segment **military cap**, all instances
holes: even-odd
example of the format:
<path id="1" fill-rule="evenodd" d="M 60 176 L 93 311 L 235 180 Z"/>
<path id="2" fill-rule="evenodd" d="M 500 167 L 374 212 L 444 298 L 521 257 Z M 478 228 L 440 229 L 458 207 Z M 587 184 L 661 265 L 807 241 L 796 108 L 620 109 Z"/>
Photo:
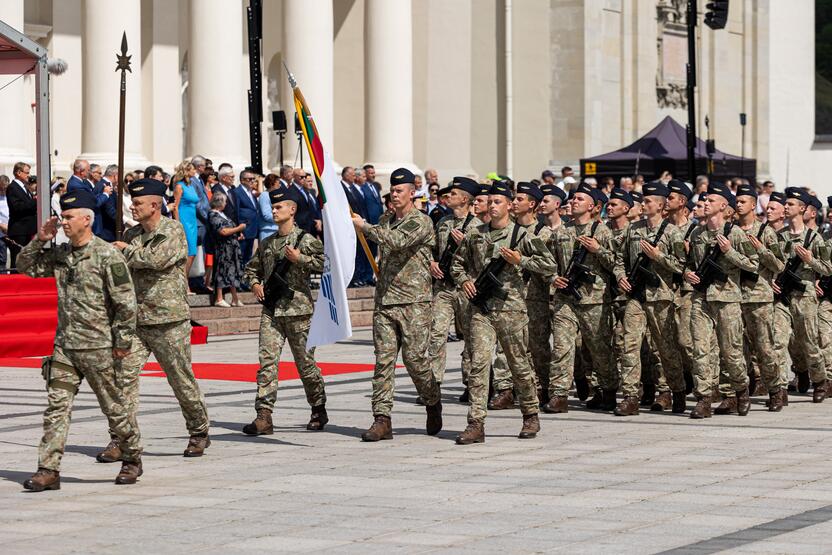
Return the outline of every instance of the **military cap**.
<path id="1" fill-rule="evenodd" d="M 695 209 L 696 203 L 691 199 L 687 201 L 686 207 L 689 212 L 691 212 Z"/>
<path id="2" fill-rule="evenodd" d="M 665 185 L 660 182 L 656 181 L 656 182 L 645 183 L 642 188 L 642 192 L 643 196 L 658 196 L 666 198 L 669 194 L 669 189 Z"/>
<path id="3" fill-rule="evenodd" d="M 817 211 L 821 211 L 823 206 L 822 203 L 818 197 L 814 195 L 809 194 L 809 205 L 814 207 Z"/>
<path id="4" fill-rule="evenodd" d="M 504 182 L 500 181 L 495 181 L 492 185 L 489 191 L 489 195 L 501 195 L 506 197 L 513 200 L 513 195 L 512 191 Z"/>
<path id="5" fill-rule="evenodd" d="M 633 196 L 628 192 L 623 189 L 616 187 L 611 192 L 610 196 L 610 200 L 615 199 L 621 200 L 625 202 L 628 206 L 632 208 L 634 204 Z"/>
<path id="6" fill-rule="evenodd" d="M 164 183 L 155 179 L 144 178 L 133 182 L 128 185 L 128 190 L 131 197 L 152 196 L 164 196 L 166 191 L 166 187 Z"/>
<path id="7" fill-rule="evenodd" d="M 783 192 L 775 191 L 770 194 L 769 198 L 769 202 L 776 202 L 785 205 L 786 196 Z"/>
<path id="8" fill-rule="evenodd" d="M 476 192 L 476 196 L 486 196 L 490 194 L 491 186 L 491 185 L 487 183 L 483 183 L 478 185 L 479 189 L 477 193 Z"/>
<path id="9" fill-rule="evenodd" d="M 608 202 L 608 197 L 599 189 L 593 189 L 591 194 L 593 198 L 595 203 L 599 204 L 604 205 Z"/>
<path id="10" fill-rule="evenodd" d="M 643 203 L 643 194 L 637 191 L 633 191 L 630 193 L 634 203 Z"/>
<path id="11" fill-rule="evenodd" d="M 455 187 L 451 184 L 447 186 L 442 188 L 440 188 L 437 192 L 437 196 L 441 198 L 442 196 L 451 192 Z"/>
<path id="12" fill-rule="evenodd" d="M 550 195 L 557 196 L 563 203 L 567 198 L 566 194 L 563 189 L 555 185 L 551 184 L 545 184 L 539 187 L 539 188 L 543 196 Z"/>
<path id="13" fill-rule="evenodd" d="M 392 172 L 390 179 L 391 186 L 394 186 L 402 184 L 415 184 L 415 175 L 409 170 L 405 168 L 398 168 Z"/>
<path id="14" fill-rule="evenodd" d="M 746 184 L 740 184 L 737 188 L 736 196 L 749 196 L 757 198 L 757 193 L 754 187 L 750 185 Z"/>
<path id="15" fill-rule="evenodd" d="M 274 204 L 285 201 L 292 201 L 299 205 L 303 199 L 302 199 L 299 191 L 293 186 L 288 187 L 279 187 L 269 192 L 269 199 L 271 204 Z"/>
<path id="16" fill-rule="evenodd" d="M 60 206 L 62 211 L 64 210 L 84 208 L 94 210 L 96 206 L 96 199 L 92 192 L 84 190 L 78 190 L 64 194 L 60 199 Z"/>
<path id="17" fill-rule="evenodd" d="M 587 195 L 591 197 L 595 200 L 595 194 L 593 193 L 594 189 L 589 185 L 585 183 L 582 183 L 573 191 L 572 196 L 578 193 L 582 193 Z"/>
<path id="18" fill-rule="evenodd" d="M 467 193 L 473 197 L 479 195 L 481 186 L 474 180 L 467 177 L 458 176 L 454 177 L 448 189 L 457 189 Z M 440 195 L 444 194 L 441 189 L 439 192 Z"/>
<path id="19" fill-rule="evenodd" d="M 693 197 L 693 193 L 689 186 L 684 182 L 680 180 L 676 179 L 671 179 L 667 186 L 669 192 L 676 193 L 680 194 L 684 196 L 689 200 Z"/>
<path id="20" fill-rule="evenodd" d="M 540 189 L 535 185 L 531 183 L 527 182 L 518 182 L 516 188 L 516 193 L 522 193 L 526 194 L 534 199 L 539 202 L 544 196 Z"/>
<path id="21" fill-rule="evenodd" d="M 830 197 L 827 197 L 827 203 L 830 208 L 832 208 L 832 196 L 828 196 Z M 775 195 L 774 194 L 773 192 L 771 196 Z"/>
<path id="22" fill-rule="evenodd" d="M 733 209 L 736 207 L 735 197 L 728 187 L 721 183 L 711 183 L 708 188 L 708 195 L 717 195 L 723 197 Z"/>
<path id="23" fill-rule="evenodd" d="M 807 206 L 811 203 L 810 199 L 810 195 L 802 188 L 798 187 L 788 187 L 785 191 L 785 195 L 787 199 L 796 199 L 802 202 Z"/>

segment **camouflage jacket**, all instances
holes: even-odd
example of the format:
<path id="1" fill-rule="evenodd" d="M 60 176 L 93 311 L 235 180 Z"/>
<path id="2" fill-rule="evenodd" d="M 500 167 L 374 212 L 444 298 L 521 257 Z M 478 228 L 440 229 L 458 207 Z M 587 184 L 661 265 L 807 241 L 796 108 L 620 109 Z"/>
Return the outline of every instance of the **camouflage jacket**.
<path id="1" fill-rule="evenodd" d="M 551 294 L 553 294 L 552 285 L 553 277 L 552 273 L 544 274 L 526 271 L 524 277 L 527 277 L 526 300 L 534 302 L 549 302 Z M 557 234 L 563 227 L 563 223 L 554 230 L 547 225 L 543 225 L 535 235 L 534 231 L 538 228 L 538 224 L 525 228 L 540 239 L 554 259 L 555 244 L 554 241 Z"/>
<path id="2" fill-rule="evenodd" d="M 813 238 L 809 247 L 814 259 L 809 264 L 801 263 L 797 273 L 805 287 L 805 292 L 792 292 L 796 296 L 816 296 L 815 281 L 818 277 L 832 274 L 830 267 L 830 247 L 816 230 L 805 228 L 798 234 L 794 234 L 784 227 L 778 233 L 780 245 L 786 264 L 792 257 L 797 256 L 794 249 L 798 245 L 803 246 L 808 232 L 812 232 Z"/>
<path id="3" fill-rule="evenodd" d="M 689 220 L 687 225 L 679 227 L 683 242 L 690 244 L 690 239 L 695 229 L 699 227 L 697 223 L 691 220 Z M 693 286 L 683 279 L 677 278 L 677 290 L 683 293 L 688 293 L 693 291 Z M 686 268 L 687 266 L 687 259 L 689 255 L 689 252 L 686 246 L 684 261 Z"/>
<path id="4" fill-rule="evenodd" d="M 668 221 L 663 233 L 658 242 L 659 255 L 657 259 L 651 260 L 645 256 L 650 262 L 649 269 L 655 273 L 658 278 L 659 283 L 657 287 L 647 285 L 645 289 L 645 298 L 647 302 L 660 301 L 670 301 L 674 300 L 673 281 L 673 275 L 683 273 L 685 258 L 684 242 L 679 229 Z M 653 243 L 662 224 L 653 228 L 649 227 L 648 221 L 644 219 L 635 222 L 628 226 L 621 248 L 617 251 L 614 272 L 616 280 L 627 277 L 642 253 L 641 242 L 643 240 Z"/>
<path id="5" fill-rule="evenodd" d="M 187 299 L 187 282 L 185 278 L 185 268 L 187 257 L 187 243 L 183 227 L 177 220 L 163 217 L 154 231 L 145 232 L 140 224 L 125 231 L 123 241 L 128 244 L 122 251 L 130 269 L 136 293 L 138 305 L 137 325 L 142 326 L 176 322 L 190 319 L 190 309 Z"/>
<path id="6" fill-rule="evenodd" d="M 364 224 L 364 232 L 366 237 L 379 245 L 380 265 L 375 292 L 376 307 L 407 304 L 419 302 L 430 302 L 432 298 L 432 278 L 429 271 L 434 243 L 433 223 L 427 215 L 414 208 L 401 219 L 396 219 L 393 214 L 383 216 L 377 225 Z"/>
<path id="7" fill-rule="evenodd" d="M 451 214 L 440 219 L 436 226 L 435 233 L 435 240 L 434 259 L 438 264 L 450 241 L 454 241 L 450 237 L 450 232 L 454 229 L 461 229 L 465 223 L 468 216 L 458 218 Z M 436 280 L 434 283 L 434 293 L 455 288 L 451 278 L 449 283 L 444 280 Z M 472 214 L 464 232 L 464 234 L 483 223 Z"/>
<path id="8" fill-rule="evenodd" d="M 758 276 L 756 282 L 751 279 L 741 280 L 742 303 L 772 302 L 774 297 L 771 283 L 775 276 L 784 270 L 783 255 L 777 233 L 770 226 L 766 226 L 760 235 L 762 224 L 755 220 L 750 229 L 743 231 L 748 235 L 752 235 L 759 238 L 762 243 L 761 249 L 757 250 L 759 261 L 757 271 L 753 273 Z"/>
<path id="9" fill-rule="evenodd" d="M 559 293 L 558 297 L 565 298 L 571 302 L 588 305 L 601 304 L 609 301 L 608 282 L 608 274 L 614 269 L 614 248 L 611 230 L 602 223 L 598 223 L 594 236 L 600 246 L 600 250 L 596 253 L 588 253 L 583 263 L 590 268 L 591 275 L 595 277 L 593 283 L 580 284 L 578 290 L 583 298 L 578 302 L 570 295 Z M 565 278 L 573 252 L 581 245 L 577 240 L 578 236 L 589 236 L 594 222 L 579 225 L 573 220 L 564 225 L 564 232 L 557 238 L 555 256 L 558 266 L 557 274 Z"/>
<path id="10" fill-rule="evenodd" d="M 274 308 L 274 316 L 291 316 L 312 315 L 313 306 L 309 275 L 313 272 L 322 272 L 324 263 L 323 245 L 320 240 L 305 232 L 297 247 L 301 253 L 297 263 L 289 265 L 285 278 L 294 294 L 292 298 L 281 298 Z M 285 249 L 287 245 L 294 246 L 302 230 L 295 225 L 288 235 L 280 236 L 277 231 L 261 242 L 245 268 L 244 274 L 250 285 L 260 284 L 265 285 L 276 265 L 285 258 Z M 269 309 L 264 306 L 262 311 L 270 313 Z"/>
<path id="11" fill-rule="evenodd" d="M 732 248 L 726 253 L 720 253 L 717 263 L 728 278 L 724 283 L 715 282 L 710 285 L 706 292 L 706 300 L 718 302 L 741 302 L 742 298 L 740 287 L 740 274 L 742 270 L 756 272 L 758 267 L 758 254 L 747 238 L 746 234 L 738 226 L 733 225 L 728 235 Z M 699 226 L 690 236 L 690 248 L 686 264 L 686 271 L 695 271 L 705 257 L 711 246 L 716 244 L 716 237 L 724 232 L 724 227 L 711 231 L 705 226 Z"/>
<path id="12" fill-rule="evenodd" d="M 523 271 L 550 277 L 555 272 L 555 261 L 544 240 L 520 229 L 517 236 L 517 243 L 513 249 L 521 252 L 521 259 L 518 265 L 507 264 L 497 277 L 503 282 L 503 290 L 507 295 L 505 299 L 492 298 L 489 302 L 489 308 L 498 311 L 522 311 L 526 310 L 525 297 L 525 283 L 523 277 Z M 516 224 L 509 222 L 508 226 L 502 229 L 492 229 L 490 224 L 482 224 L 467 234 L 456 254 L 452 267 L 452 275 L 458 287 L 467 281 L 474 282 L 491 260 L 501 256 L 499 252 L 500 247 L 510 247 L 511 239 Z"/>
<path id="13" fill-rule="evenodd" d="M 133 285 L 125 258 L 116 248 L 96 236 L 82 248 L 73 248 L 70 243 L 44 248 L 45 244 L 36 238 L 22 249 L 17 259 L 18 270 L 32 277 L 55 277 L 58 294 L 58 322 L 54 344 L 67 349 L 79 349 L 130 348 L 135 335 L 137 304 Z"/>
<path id="14" fill-rule="evenodd" d="M 617 257 L 622 248 L 625 238 L 627 230 L 630 226 L 629 221 L 623 228 L 619 229 L 609 228 L 612 235 L 612 249 L 616 257 Z M 613 273 L 610 285 L 610 296 L 612 302 L 626 302 L 629 297 L 622 291 L 618 288 L 617 281 L 614 273 Z"/>

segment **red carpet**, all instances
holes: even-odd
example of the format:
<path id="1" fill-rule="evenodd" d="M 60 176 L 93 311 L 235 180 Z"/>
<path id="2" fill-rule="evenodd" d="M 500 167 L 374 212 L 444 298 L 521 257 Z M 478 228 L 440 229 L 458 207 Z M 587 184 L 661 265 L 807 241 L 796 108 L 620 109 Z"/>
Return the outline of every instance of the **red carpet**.
<path id="1" fill-rule="evenodd" d="M 37 356 L 45 356 L 51 354 L 57 321 L 57 294 L 54 278 L 31 278 L 21 275 L 0 275 L 0 357 Z M 192 344 L 203 344 L 207 342 L 207 328 L 195 326 L 192 332 Z"/>
<path id="2" fill-rule="evenodd" d="M 253 364 L 193 363 L 194 375 L 199 379 L 250 382 L 256 382 L 256 375 L 259 365 Z M 318 362 L 318 365 L 323 375 L 333 375 L 358 372 L 372 371 L 374 367 L 372 364 L 359 364 Z M 41 364 L 40 359 L 26 358 L 0 358 L 0 367 L 33 368 L 39 368 Z M 279 380 L 291 380 L 300 378 L 294 362 L 281 362 L 279 366 Z M 157 363 L 148 363 L 145 367 L 142 375 L 146 377 L 162 377 L 166 376 Z"/>

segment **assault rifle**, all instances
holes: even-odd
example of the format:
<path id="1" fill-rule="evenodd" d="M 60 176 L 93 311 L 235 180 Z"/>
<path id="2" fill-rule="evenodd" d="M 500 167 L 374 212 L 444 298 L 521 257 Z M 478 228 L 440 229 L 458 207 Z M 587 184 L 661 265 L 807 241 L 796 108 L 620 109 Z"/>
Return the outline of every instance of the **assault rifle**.
<path id="1" fill-rule="evenodd" d="M 447 285 L 453 285 L 453 280 L 451 276 L 451 267 L 455 253 L 457 252 L 459 245 L 455 242 L 451 233 L 449 233 L 446 246 L 438 262 L 439 269 L 443 274 L 443 278 L 439 281 Z M 468 225 L 473 218 L 473 215 L 468 214 L 463 224 L 459 230 L 464 233 Z"/>
<path id="2" fill-rule="evenodd" d="M 740 277 L 741 283 L 747 286 L 752 286 L 757 283 L 759 279 L 759 275 L 758 273 L 745 270 L 741 270 Z M 769 222 L 763 222 L 756 236 L 757 240 L 761 240 L 763 234 Z"/>
<path id="3" fill-rule="evenodd" d="M 683 282 L 683 274 L 678 273 L 674 273 L 672 277 L 673 285 L 677 287 L 681 286 Z M 689 225 L 684 237 L 683 241 L 686 242 L 688 241 L 692 233 L 698 225 L 692 222 Z"/>
<path id="4" fill-rule="evenodd" d="M 719 246 L 718 242 L 714 242 L 697 268 L 694 273 L 700 278 L 700 282 L 692 287 L 698 292 L 705 293 L 712 283 L 725 283 L 727 280 L 727 275 L 717 261 L 721 258 L 722 252 Z M 723 235 L 727 238 L 730 231 L 733 226 L 733 222 L 726 222 L 723 231 Z"/>
<path id="5" fill-rule="evenodd" d="M 503 288 L 503 282 L 499 279 L 499 275 L 508 264 L 503 257 L 498 255 L 496 258 L 492 258 L 480 273 L 474 283 L 476 291 L 474 297 L 469 300 L 470 304 L 478 308 L 484 314 L 490 314 L 490 309 L 488 306 L 488 301 L 495 297 L 502 300 L 506 299 L 508 294 Z M 514 249 L 518 242 L 518 234 L 520 226 L 515 225 L 512 235 L 509 248 Z"/>
<path id="6" fill-rule="evenodd" d="M 789 307 L 791 300 L 791 293 L 798 292 L 802 293 L 806 291 L 806 285 L 797 273 L 802 266 L 803 262 L 801 258 L 795 254 L 788 260 L 784 269 L 777 277 L 774 282 L 781 292 L 776 294 L 774 299 Z M 807 233 L 803 244 L 804 248 L 808 249 L 814 239 L 814 231 L 807 229 Z M 823 292 L 827 293 L 825 287 Z"/>
<path id="7" fill-rule="evenodd" d="M 267 308 L 273 311 L 278 303 L 282 300 L 292 300 L 294 296 L 294 291 L 290 288 L 285 276 L 289 270 L 292 263 L 286 258 L 284 252 L 284 256 L 275 265 L 269 277 L 264 284 L 264 299 L 261 303 Z M 294 247 L 296 249 L 305 233 L 301 231 L 295 243 Z"/>
<path id="8" fill-rule="evenodd" d="M 567 287 L 559 290 L 563 294 L 570 295 L 577 301 L 582 300 L 582 295 L 578 289 L 581 284 L 592 284 L 596 282 L 597 277 L 585 263 L 588 252 L 584 246 L 580 245 L 574 250 L 564 276 L 568 283 Z M 590 231 L 590 237 L 593 237 L 599 222 L 594 222 Z"/>
<path id="9" fill-rule="evenodd" d="M 647 287 L 659 287 L 661 283 L 660 279 L 656 272 L 652 269 L 652 260 L 642 252 L 638 256 L 632 268 L 627 276 L 627 280 L 631 287 L 631 291 L 627 293 L 628 296 L 642 303 L 646 302 L 646 291 Z M 663 220 L 655 237 L 650 243 L 653 248 L 657 246 L 668 224 L 667 220 Z"/>

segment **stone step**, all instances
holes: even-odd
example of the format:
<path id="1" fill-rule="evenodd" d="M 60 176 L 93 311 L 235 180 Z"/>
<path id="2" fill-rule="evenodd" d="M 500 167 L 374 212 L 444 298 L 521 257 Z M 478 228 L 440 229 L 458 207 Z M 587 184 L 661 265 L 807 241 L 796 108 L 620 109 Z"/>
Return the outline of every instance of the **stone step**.
<path id="1" fill-rule="evenodd" d="M 211 336 L 252 333 L 258 331 L 262 307 L 256 300 L 252 293 L 240 293 L 239 298 L 246 306 L 227 308 L 212 306 L 211 298 L 207 295 L 192 295 L 188 297 L 192 319 L 207 327 Z M 351 323 L 354 328 L 371 326 L 374 306 L 374 288 L 356 288 L 347 290 L 348 303 L 350 311 Z M 313 290 L 313 299 L 317 298 L 318 290 Z M 231 296 L 226 294 L 225 299 L 230 304 Z"/>

